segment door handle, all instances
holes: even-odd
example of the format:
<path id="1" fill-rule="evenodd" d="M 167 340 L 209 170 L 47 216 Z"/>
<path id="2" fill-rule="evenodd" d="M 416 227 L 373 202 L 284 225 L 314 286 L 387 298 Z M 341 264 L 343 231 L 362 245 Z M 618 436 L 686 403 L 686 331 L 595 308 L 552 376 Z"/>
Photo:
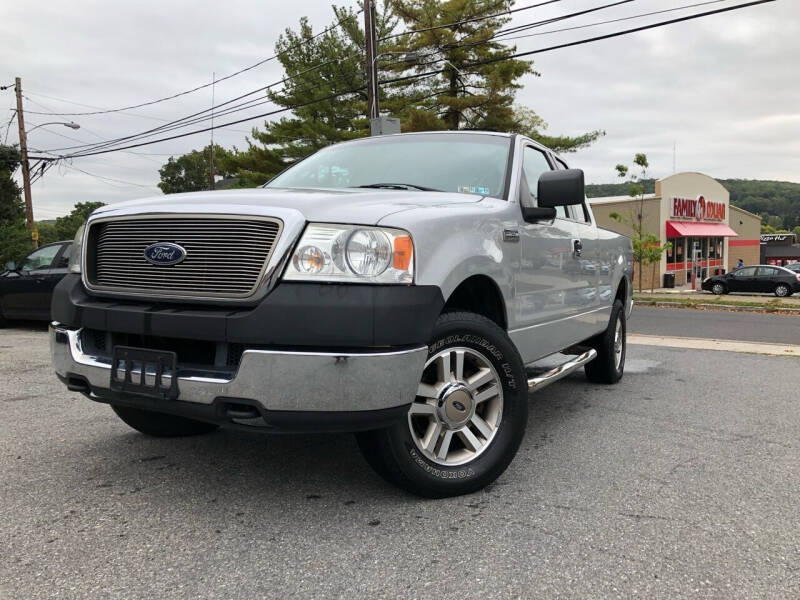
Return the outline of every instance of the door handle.
<path id="1" fill-rule="evenodd" d="M 38 283 L 41 283 L 45 281 L 45 278 L 41 277 L 38 277 L 34 280 Z"/>
<path id="2" fill-rule="evenodd" d="M 583 248 L 582 243 L 580 239 L 573 239 L 572 241 L 573 251 L 573 255 L 577 258 L 581 256 Z"/>

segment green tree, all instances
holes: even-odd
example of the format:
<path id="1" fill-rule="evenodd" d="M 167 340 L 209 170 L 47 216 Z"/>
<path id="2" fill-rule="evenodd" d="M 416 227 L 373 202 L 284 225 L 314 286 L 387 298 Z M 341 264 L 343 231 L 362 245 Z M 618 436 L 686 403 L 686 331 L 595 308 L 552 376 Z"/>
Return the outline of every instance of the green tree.
<path id="1" fill-rule="evenodd" d="M 31 237 L 26 228 L 24 203 L 21 197 L 21 191 L 12 176 L 20 161 L 20 155 L 16 146 L 10 146 L 0 145 L 0 271 L 6 262 L 18 260 L 34 248 Z"/>
<path id="2" fill-rule="evenodd" d="M 176 158 L 170 157 L 167 162 L 159 171 L 160 177 L 159 188 L 166 194 L 206 190 L 210 189 L 211 167 L 211 144 L 199 151 L 195 150 Z M 214 149 L 214 165 L 216 175 L 223 177 L 232 175 L 230 164 L 232 156 L 230 152 L 215 144 Z"/>
<path id="3" fill-rule="evenodd" d="M 623 217 L 614 211 L 608 216 L 619 222 L 628 224 L 633 231 L 632 240 L 634 259 L 638 266 L 638 290 L 642 291 L 642 274 L 644 266 L 651 264 L 651 254 L 654 250 L 654 243 L 660 248 L 658 257 L 660 261 L 660 253 L 666 250 L 668 245 L 660 246 L 660 237 L 650 232 L 645 232 L 643 223 L 645 187 L 643 183 L 647 178 L 647 171 L 649 164 L 646 154 L 642 153 L 636 153 L 633 160 L 634 166 L 638 168 L 638 173 L 634 173 L 628 166 L 621 164 L 616 165 L 615 169 L 619 178 L 626 179 L 629 195 L 639 200 L 636 212 L 630 210 L 627 218 Z"/>
<path id="4" fill-rule="evenodd" d="M 403 97 L 423 96 L 424 100 L 410 103 L 401 115 L 405 117 L 404 129 L 413 131 L 435 129 L 476 129 L 520 133 L 531 137 L 560 152 L 574 151 L 595 141 L 604 132 L 596 131 L 576 137 L 546 135 L 546 122 L 530 108 L 514 105 L 516 91 L 521 88 L 520 79 L 529 74 L 539 77 L 531 61 L 511 58 L 517 47 L 503 44 L 502 39 L 494 37 L 511 18 L 504 14 L 515 2 L 506 0 L 395 0 L 393 8 L 408 30 L 423 30 L 416 33 L 399 37 L 389 51 L 415 53 L 422 59 L 414 70 L 420 74 L 440 67 L 442 73 L 407 85 Z M 488 17 L 492 15 L 500 16 L 464 22 L 465 17 Z M 451 23 L 459 23 L 450 27 L 437 28 Z M 395 70 L 405 69 L 401 62 Z"/>
<path id="5" fill-rule="evenodd" d="M 672 248 L 672 243 L 668 242 L 661 244 L 660 238 L 654 234 L 649 232 L 644 234 L 641 245 L 641 267 L 652 265 L 651 280 L 651 293 L 654 291 L 656 282 L 656 266 L 660 263 L 663 253 Z M 641 278 L 639 284 L 641 290 Z"/>
<path id="6" fill-rule="evenodd" d="M 268 98 L 279 107 L 293 107 L 291 115 L 266 123 L 261 130 L 254 128 L 246 150 L 233 152 L 225 166 L 235 171 L 244 187 L 258 186 L 295 162 L 330 144 L 366 136 L 369 132 L 369 122 L 366 116 L 366 82 L 363 54 L 365 40 L 359 17 L 353 10 L 333 5 L 335 20 L 343 24 L 320 35 L 314 31 L 307 18 L 301 18 L 298 30 L 288 28 L 278 39 L 275 49 L 287 77 L 280 90 L 268 90 Z M 389 35 L 398 22 L 385 2 L 379 9 L 376 19 L 377 37 Z M 382 88 L 380 99 L 388 103 L 386 93 Z M 390 102 L 383 107 L 391 110 Z"/>
<path id="7" fill-rule="evenodd" d="M 53 242 L 61 241 L 56 232 L 55 221 L 35 221 L 35 227 L 39 234 L 38 241 L 39 247 Z"/>
<path id="8" fill-rule="evenodd" d="M 557 153 L 570 153 L 589 146 L 600 137 L 605 135 L 605 131 L 597 130 L 574 137 L 566 136 L 552 136 L 545 133 L 549 125 L 537 114 L 532 109 L 522 106 L 515 107 L 515 113 L 520 125 L 511 129 L 510 132 L 523 134 L 546 146 Z"/>
<path id="9" fill-rule="evenodd" d="M 80 226 L 84 224 L 93 211 L 106 204 L 99 202 L 84 202 L 75 204 L 71 212 L 67 215 L 56 219 L 54 226 L 53 234 L 56 240 L 72 240 Z"/>
<path id="10" fill-rule="evenodd" d="M 586 146 L 604 133 L 597 131 L 575 137 L 546 135 L 547 124 L 532 110 L 512 104 L 522 75 L 535 73 L 529 61 L 511 59 L 514 48 L 490 39 L 509 18 L 497 17 L 425 32 L 389 38 L 401 22 L 405 30 L 444 25 L 469 17 L 490 15 L 507 10 L 508 0 L 386 0 L 379 4 L 376 17 L 377 38 L 386 40 L 378 46 L 381 80 L 413 75 L 441 67 L 444 73 L 415 80 L 405 80 L 379 86 L 379 96 L 382 112 L 401 119 L 403 131 L 454 129 L 482 129 L 523 133 L 552 147 L 555 151 L 568 152 Z M 343 25 L 319 35 L 304 17 L 296 30 L 288 28 L 279 39 L 275 49 L 287 77 L 280 90 L 270 89 L 267 97 L 279 107 L 292 108 L 291 113 L 252 131 L 245 149 L 236 149 L 220 163 L 238 176 L 240 187 L 260 185 L 293 163 L 330 144 L 365 136 L 370 132 L 366 111 L 365 73 L 363 56 L 364 36 L 359 15 L 350 9 L 333 6 L 335 20 Z M 405 59 L 415 53 L 417 60 L 415 64 Z M 497 61 L 475 66 L 479 61 Z"/>

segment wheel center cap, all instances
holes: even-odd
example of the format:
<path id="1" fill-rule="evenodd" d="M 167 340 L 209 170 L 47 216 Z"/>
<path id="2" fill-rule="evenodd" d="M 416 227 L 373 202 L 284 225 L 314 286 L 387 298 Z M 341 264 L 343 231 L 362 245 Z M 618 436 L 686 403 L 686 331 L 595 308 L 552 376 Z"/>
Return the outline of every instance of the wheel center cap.
<path id="1" fill-rule="evenodd" d="M 439 419 L 449 427 L 454 428 L 459 428 L 466 424 L 473 416 L 475 403 L 470 392 L 465 386 L 459 384 L 455 384 L 446 388 L 441 395 L 438 405 Z"/>

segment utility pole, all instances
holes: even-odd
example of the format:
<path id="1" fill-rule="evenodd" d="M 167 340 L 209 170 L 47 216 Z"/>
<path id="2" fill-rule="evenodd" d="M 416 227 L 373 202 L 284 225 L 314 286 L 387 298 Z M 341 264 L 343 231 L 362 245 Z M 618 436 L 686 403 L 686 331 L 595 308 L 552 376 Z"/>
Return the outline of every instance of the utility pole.
<path id="1" fill-rule="evenodd" d="M 26 215 L 27 227 L 33 236 L 34 225 L 31 193 L 30 174 L 28 161 L 27 142 L 24 121 L 21 81 L 20 77 L 15 77 L 15 88 L 17 108 L 17 117 L 19 132 L 19 139 L 21 155 L 21 165 L 23 180 L 23 187 L 26 209 Z M 34 238 L 34 246 L 38 248 L 38 240 Z"/>
<path id="2" fill-rule="evenodd" d="M 215 190 L 215 176 L 214 153 L 214 115 L 215 93 L 215 71 L 212 74 L 212 94 L 211 117 L 210 151 L 210 190 Z"/>
<path id="3" fill-rule="evenodd" d="M 377 51 L 377 42 L 375 28 L 375 0 L 364 0 L 364 17 L 366 52 L 367 106 L 367 116 L 371 119 L 377 119 L 380 114 L 379 108 L 377 63 L 376 59 Z"/>

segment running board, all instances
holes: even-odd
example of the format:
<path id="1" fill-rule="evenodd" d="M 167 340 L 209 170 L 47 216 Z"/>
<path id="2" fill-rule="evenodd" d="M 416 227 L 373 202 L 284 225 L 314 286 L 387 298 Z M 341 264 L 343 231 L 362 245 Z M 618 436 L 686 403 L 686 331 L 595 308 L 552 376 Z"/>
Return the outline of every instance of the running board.
<path id="1" fill-rule="evenodd" d="M 529 392 L 537 391 L 565 377 L 597 357 L 597 350 L 592 348 L 570 360 L 540 375 L 528 379 Z"/>

